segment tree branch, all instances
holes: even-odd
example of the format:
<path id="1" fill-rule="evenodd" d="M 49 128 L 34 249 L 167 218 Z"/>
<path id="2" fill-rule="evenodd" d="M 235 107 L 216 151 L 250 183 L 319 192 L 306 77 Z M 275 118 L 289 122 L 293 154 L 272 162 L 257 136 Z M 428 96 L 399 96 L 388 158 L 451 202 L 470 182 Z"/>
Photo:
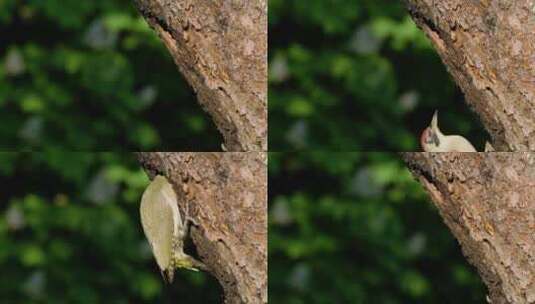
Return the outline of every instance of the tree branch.
<path id="1" fill-rule="evenodd" d="M 199 103 L 211 116 L 225 140 L 225 147 L 230 151 L 267 151 L 267 0 L 233 1 L 187 0 L 135 0 L 136 7 L 163 41 L 181 72 L 197 94 Z"/>
<path id="2" fill-rule="evenodd" d="M 467 101 L 479 115 L 483 123 L 493 140 L 493 145 L 497 151 L 526 151 L 535 150 L 535 65 L 535 3 L 531 0 L 502 1 L 498 0 L 470 1 L 461 0 L 405 0 L 409 11 L 417 25 L 426 33 L 451 74 L 466 96 Z"/>
<path id="3" fill-rule="evenodd" d="M 489 297 L 492 304 L 513 303 L 535 303 L 535 153 L 402 153 L 403 157 L 414 176 L 418 179 L 430 196 L 445 222 L 461 245 L 464 254 L 472 264 L 476 266 L 489 291 Z"/>
<path id="4" fill-rule="evenodd" d="M 191 228 L 192 239 L 202 260 L 222 285 L 225 295 L 225 303 L 267 303 L 267 155 L 262 152 L 224 153 L 188 153 L 184 152 L 172 153 L 156 152 L 152 153 L 138 153 L 138 159 L 151 179 L 156 175 L 165 175 L 173 185 L 179 199 L 179 208 L 184 211 L 185 204 L 189 204 L 189 213 L 197 224 Z"/>

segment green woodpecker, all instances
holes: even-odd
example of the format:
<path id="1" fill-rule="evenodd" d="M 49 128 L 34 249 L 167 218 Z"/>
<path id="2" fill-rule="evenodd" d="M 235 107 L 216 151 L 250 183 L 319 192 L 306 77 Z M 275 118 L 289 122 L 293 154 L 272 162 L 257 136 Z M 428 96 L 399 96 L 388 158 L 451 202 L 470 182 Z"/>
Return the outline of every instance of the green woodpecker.
<path id="1" fill-rule="evenodd" d="M 183 252 L 184 240 L 188 234 L 188 222 L 192 221 L 186 209 L 185 218 L 183 222 L 177 203 L 177 196 L 172 186 L 164 176 L 158 175 L 153 180 L 144 192 L 141 200 L 140 209 L 141 223 L 146 237 L 150 245 L 151 249 L 165 281 L 172 283 L 174 276 L 174 272 L 176 268 L 183 268 L 198 271 L 198 268 L 205 269 L 205 265 Z"/>
<path id="2" fill-rule="evenodd" d="M 468 140 L 461 136 L 457 135 L 445 135 L 439 130 L 438 125 L 437 111 L 435 111 L 431 123 L 431 125 L 424 130 L 421 136 L 420 141 L 422 147 L 425 152 L 477 152 L 473 146 Z"/>

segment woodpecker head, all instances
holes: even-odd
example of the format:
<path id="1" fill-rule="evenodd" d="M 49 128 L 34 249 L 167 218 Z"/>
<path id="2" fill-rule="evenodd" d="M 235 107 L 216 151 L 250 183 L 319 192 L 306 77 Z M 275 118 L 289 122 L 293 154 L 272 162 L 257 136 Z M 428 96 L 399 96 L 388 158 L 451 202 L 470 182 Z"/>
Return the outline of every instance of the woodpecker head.
<path id="1" fill-rule="evenodd" d="M 423 131 L 420 140 L 421 145 L 424 151 L 429 152 L 438 152 L 440 146 L 444 138 L 444 136 L 441 132 L 438 127 L 438 115 L 437 111 L 435 111 L 430 125 Z"/>
<path id="2" fill-rule="evenodd" d="M 421 136 L 420 141 L 422 148 L 425 152 L 477 152 L 470 142 L 462 136 L 456 135 L 443 135 L 438 126 L 438 114 L 435 110 L 430 126 L 426 128 L 423 132 Z"/>

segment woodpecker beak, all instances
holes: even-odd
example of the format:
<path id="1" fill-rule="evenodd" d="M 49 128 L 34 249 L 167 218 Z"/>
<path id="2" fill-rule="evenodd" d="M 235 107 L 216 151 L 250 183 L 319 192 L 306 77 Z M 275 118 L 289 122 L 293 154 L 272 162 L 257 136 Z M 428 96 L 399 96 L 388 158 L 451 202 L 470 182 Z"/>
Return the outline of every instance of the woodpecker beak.
<path id="1" fill-rule="evenodd" d="M 430 127 L 435 130 L 438 130 L 438 110 L 435 110 L 434 115 L 433 115 Z"/>

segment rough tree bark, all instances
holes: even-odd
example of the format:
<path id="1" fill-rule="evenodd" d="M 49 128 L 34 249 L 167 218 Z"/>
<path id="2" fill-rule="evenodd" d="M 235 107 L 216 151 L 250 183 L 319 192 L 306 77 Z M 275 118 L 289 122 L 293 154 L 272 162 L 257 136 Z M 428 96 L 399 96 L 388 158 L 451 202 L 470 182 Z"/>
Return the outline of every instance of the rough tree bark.
<path id="1" fill-rule="evenodd" d="M 484 0 L 478 1 L 456 0 L 404 0 L 414 20 L 430 39 L 453 77 L 465 94 L 468 103 L 478 114 L 492 139 L 494 148 L 498 151 L 535 151 L 535 2 L 531 0 Z"/>
<path id="2" fill-rule="evenodd" d="M 136 7 L 159 36 L 168 49 L 181 72 L 197 94 L 199 103 L 211 116 L 224 138 L 224 149 L 231 151 L 267 151 L 267 0 L 251 0 L 247 1 L 225 0 L 135 0 Z"/>
<path id="3" fill-rule="evenodd" d="M 191 236 L 201 260 L 222 285 L 225 295 L 225 303 L 267 303 L 267 156 L 264 152 L 220 153 L 195 153 L 181 152 L 171 153 L 155 152 L 153 153 L 138 153 L 138 159 L 151 179 L 156 175 L 165 175 L 173 185 L 179 199 L 179 208 L 184 211 L 185 204 L 189 204 L 189 213 L 197 223 L 191 228 Z"/>
<path id="4" fill-rule="evenodd" d="M 520 152 L 516 153 L 402 153 L 410 170 L 425 188 L 447 225 L 460 243 L 464 254 L 472 264 L 476 266 L 489 291 L 489 298 L 492 304 L 513 303 L 535 303 L 535 153 Z"/>

